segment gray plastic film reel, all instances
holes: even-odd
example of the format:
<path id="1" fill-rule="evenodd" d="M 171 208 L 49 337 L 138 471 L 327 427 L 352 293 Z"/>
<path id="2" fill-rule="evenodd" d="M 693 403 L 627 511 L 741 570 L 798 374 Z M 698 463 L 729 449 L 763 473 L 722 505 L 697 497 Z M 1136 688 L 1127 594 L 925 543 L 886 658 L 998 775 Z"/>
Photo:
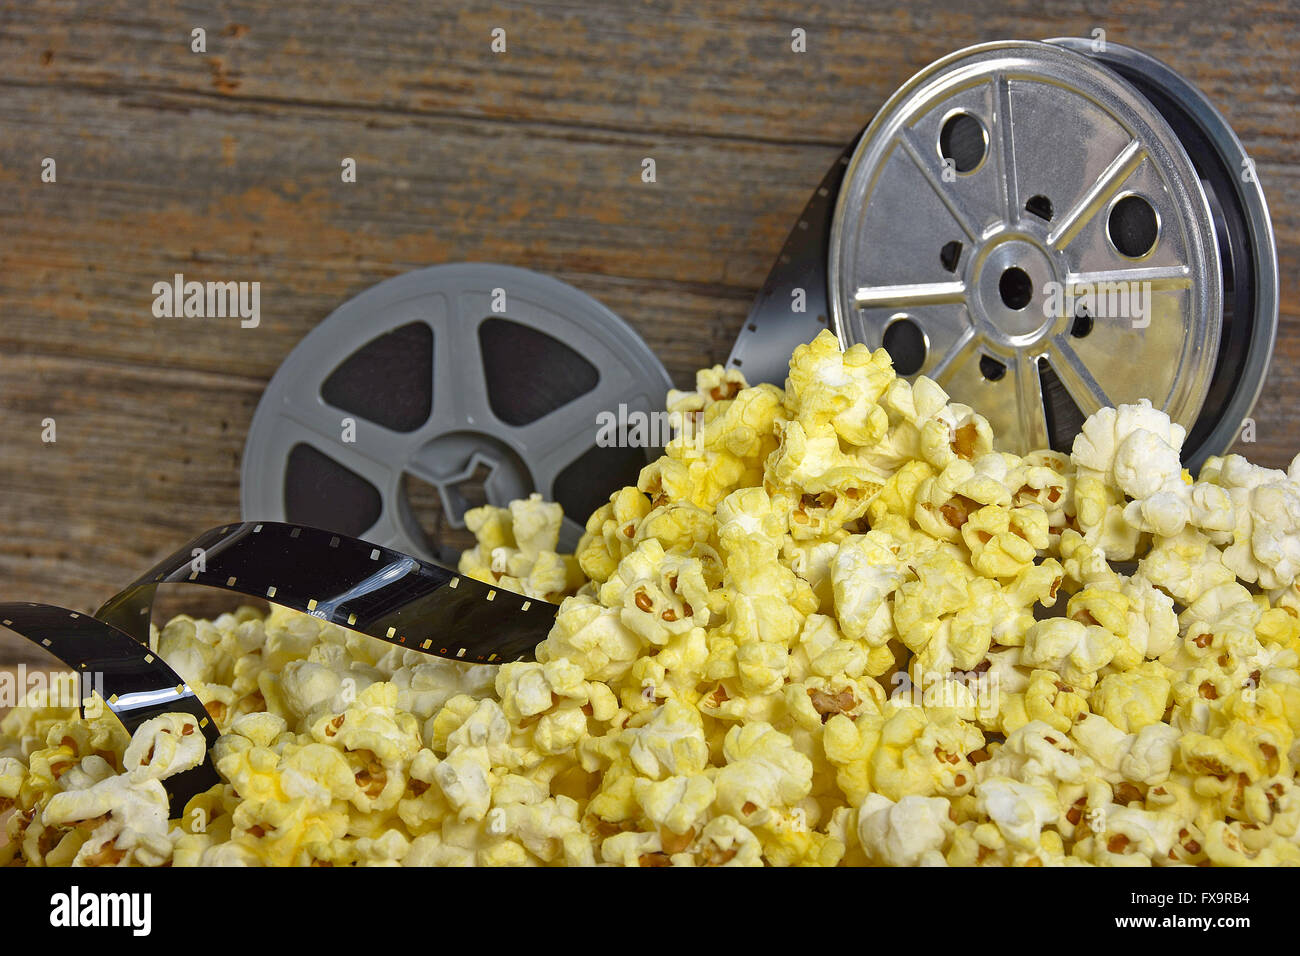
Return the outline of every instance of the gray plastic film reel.
<path id="1" fill-rule="evenodd" d="M 660 411 L 672 380 L 643 340 L 608 308 L 570 285 L 525 269 L 485 263 L 434 266 L 386 280 L 342 305 L 307 335 L 276 372 L 259 403 L 249 431 L 242 466 L 242 509 L 245 519 L 295 522 L 334 531 L 445 562 L 454 562 L 458 552 L 424 527 L 412 508 L 407 489 L 412 478 L 436 490 L 446 528 L 464 528 L 463 514 L 479 487 L 488 502 L 500 506 L 535 491 L 565 507 L 561 547 L 575 546 L 585 517 L 619 487 L 632 482 L 658 449 L 597 446 L 598 415 Z"/>

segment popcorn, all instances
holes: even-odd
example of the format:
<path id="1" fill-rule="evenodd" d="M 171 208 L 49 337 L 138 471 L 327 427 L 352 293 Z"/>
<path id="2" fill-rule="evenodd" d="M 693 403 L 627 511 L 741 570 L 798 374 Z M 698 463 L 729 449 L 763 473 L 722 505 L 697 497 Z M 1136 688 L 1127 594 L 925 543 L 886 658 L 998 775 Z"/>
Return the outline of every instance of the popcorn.
<path id="1" fill-rule="evenodd" d="M 811 790 L 812 765 L 808 758 L 795 750 L 790 737 L 759 721 L 728 730 L 723 746 L 724 765 L 715 776 L 716 804 L 724 812 L 742 821 L 751 820 L 774 809 L 792 807 Z"/>
<path id="2" fill-rule="evenodd" d="M 708 747 L 698 711 L 675 701 L 669 701 L 654 711 L 649 721 L 642 726 L 625 730 L 621 737 L 626 743 L 629 761 L 639 774 L 654 780 L 662 779 L 666 776 L 688 775 L 701 772 L 707 763 Z"/>
<path id="3" fill-rule="evenodd" d="M 895 801 L 908 794 L 955 797 L 970 792 L 976 776 L 969 756 L 983 746 L 984 738 L 979 729 L 943 709 L 930 716 L 921 707 L 907 706 L 898 709 L 888 716 L 880 727 L 878 740 L 870 756 L 870 779 L 873 790 Z"/>
<path id="4" fill-rule="evenodd" d="M 1178 458 L 1186 432 L 1145 399 L 1134 405 L 1122 405 L 1117 408 L 1101 410 L 1088 418 L 1074 442 L 1071 456 L 1081 477 L 1096 477 L 1132 500 L 1146 498 L 1181 482 L 1181 465 Z"/>
<path id="5" fill-rule="evenodd" d="M 1046 784 L 1059 791 L 1066 785 L 1081 785 L 1091 779 L 1096 769 L 1090 758 L 1078 752 L 1073 740 L 1059 729 L 1041 721 L 1030 721 L 1009 734 L 1003 744 L 995 749 L 990 758 L 977 766 L 977 776 L 980 781 L 1000 777 L 1008 780 Z"/>
<path id="6" fill-rule="evenodd" d="M 950 816 L 950 804 L 945 798 L 907 795 L 896 803 L 877 793 L 871 793 L 858 810 L 858 837 L 868 860 L 873 864 L 892 866 L 946 865 L 941 851 L 956 826 Z"/>
<path id="7" fill-rule="evenodd" d="M 1242 580 L 1269 589 L 1290 587 L 1300 573 L 1300 479 L 1300 471 L 1293 460 L 1290 476 L 1278 470 L 1258 468 L 1236 454 L 1225 458 L 1208 460 L 1203 471 L 1209 473 L 1208 480 L 1226 492 L 1235 507 L 1235 523 L 1229 526 L 1233 538 L 1223 554 L 1223 563 Z"/>
<path id="8" fill-rule="evenodd" d="M 648 644 L 663 646 L 672 636 L 681 634 L 696 626 L 696 605 L 707 620 L 707 591 L 700 562 L 696 559 L 667 555 L 657 538 L 640 541 L 636 549 L 623 559 L 614 573 L 599 589 L 600 602 L 608 607 L 621 606 L 620 621 Z"/>
<path id="9" fill-rule="evenodd" d="M 1135 732 L 1146 726 L 1160 723 L 1163 719 L 1172 695 L 1172 688 L 1168 669 L 1153 660 L 1132 671 L 1110 674 L 1102 679 L 1090 696 L 1090 703 L 1095 712 L 1126 733 Z"/>
<path id="10" fill-rule="evenodd" d="M 1097 673 L 1115 657 L 1119 644 L 1117 636 L 1097 625 L 1086 625 L 1068 618 L 1050 618 L 1036 623 L 1026 632 L 1024 648 L 1021 658 L 1022 665 L 1048 669 L 1058 674 L 1069 684 L 1091 689 L 1097 681 Z"/>
<path id="11" fill-rule="evenodd" d="M 608 681 L 621 677 L 630 669 L 642 646 L 641 638 L 624 624 L 620 611 L 603 606 L 590 597 L 579 595 L 564 599 L 556 616 L 556 624 L 548 637 L 536 650 L 539 661 L 567 660 L 579 666 L 589 680 Z"/>
<path id="12" fill-rule="evenodd" d="M 41 812 L 41 825 L 48 827 L 79 827 L 91 830 L 70 864 L 83 866 L 128 865 L 160 866 L 169 861 L 172 854 L 172 844 L 168 834 L 166 792 L 157 777 L 144 773 L 108 777 L 82 789 L 69 789 L 52 796 Z"/>
<path id="13" fill-rule="evenodd" d="M 462 554 L 457 569 L 470 577 L 539 599 L 553 601 L 581 584 L 581 571 L 575 558 L 556 554 L 563 514 L 561 507 L 556 503 L 543 502 L 541 495 L 534 493 L 528 499 L 512 501 L 508 508 L 497 508 L 489 505 L 465 511 L 465 525 L 478 539 L 476 546 Z"/>
<path id="14" fill-rule="evenodd" d="M 1179 837 L 1179 822 L 1168 815 L 1147 811 L 1139 808 L 1109 806 L 1098 815 L 1101 820 L 1098 833 L 1079 842 L 1077 853 L 1083 858 L 1100 865 L 1131 866 L 1148 866 L 1157 863 L 1163 864 L 1168 860 Z"/>
<path id="15" fill-rule="evenodd" d="M 1116 785 L 1124 781 L 1151 786 L 1161 783 L 1168 777 L 1179 740 L 1178 732 L 1167 724 L 1159 723 L 1146 725 L 1136 732 L 1127 734 L 1100 715 L 1092 714 L 1077 722 L 1073 730 L 1072 737 L 1097 766 L 1101 777 Z"/>
<path id="16" fill-rule="evenodd" d="M 1235 581 L 1235 574 L 1223 562 L 1223 554 L 1205 534 L 1192 529 L 1185 529 L 1179 535 L 1167 538 L 1155 537 L 1152 549 L 1139 561 L 1139 576 L 1181 603 L 1190 604 L 1206 591 L 1216 586 Z"/>
<path id="17" fill-rule="evenodd" d="M 1079 719 L 1088 713 L 1089 707 L 1086 692 L 1064 683 L 1056 671 L 1037 669 L 1031 672 L 1027 683 L 1020 690 L 1010 693 L 1006 702 L 1001 708 L 995 725 L 1004 733 L 1013 734 L 1031 723 L 1045 724 L 1063 734 Z"/>
<path id="18" fill-rule="evenodd" d="M 1041 783 L 1024 783 L 1007 778 L 994 776 L 981 781 L 976 789 L 977 809 L 996 825 L 1006 843 L 1011 847 L 1032 851 L 1039 847 L 1044 826 L 1055 821 L 1059 813 L 1055 789 Z"/>
<path id="19" fill-rule="evenodd" d="M 137 729 L 125 751 L 123 761 L 125 770 L 137 778 L 163 779 L 198 766 L 202 763 L 206 754 L 206 744 L 195 717 L 181 714 L 166 714 L 144 722 Z"/>
<path id="20" fill-rule="evenodd" d="M 634 796 L 646 819 L 656 826 L 673 834 L 692 837 L 702 826 L 716 797 L 716 788 L 710 778 L 702 774 L 671 776 L 661 781 L 654 781 L 639 779 L 634 782 Z M 661 831 L 661 843 L 664 835 Z"/>
<path id="21" fill-rule="evenodd" d="M 762 866 L 761 845 L 753 833 L 732 816 L 721 816 L 713 819 L 703 828 L 700 841 L 703 845 L 702 854 L 702 866 Z"/>
<path id="22" fill-rule="evenodd" d="M 784 866 L 789 865 L 1300 865 L 1300 457 L 1283 473 L 1231 456 L 1209 459 L 1196 479 L 1181 469 L 1184 430 L 1147 402 L 1101 410 L 1087 419 L 1070 452 L 1001 453 L 987 421 L 927 378 L 898 379 L 884 350 L 840 346 L 828 331 L 794 352 L 786 387 L 748 386 L 739 370 L 713 367 L 667 399 L 681 426 L 661 457 L 590 516 L 574 556 L 558 553 L 562 510 L 538 496 L 466 514 L 477 543 L 460 557 L 460 573 L 560 606 L 535 659 L 488 667 L 434 659 L 283 608 L 239 610 L 207 622 L 180 615 L 154 634 L 155 647 L 198 693 L 222 733 L 211 754 L 222 780 L 169 822 L 164 780 L 203 761 L 205 741 L 189 714 L 161 714 L 128 735 L 110 713 L 86 720 L 33 699 L 0 721 L 0 864 L 56 865 Z"/>
<path id="23" fill-rule="evenodd" d="M 647 496 L 632 488 L 624 488 L 612 495 L 607 504 L 596 510 L 587 521 L 584 534 L 579 543 L 576 555 L 582 573 L 595 583 L 603 583 L 613 573 L 619 561 L 631 548 L 640 522 L 650 511 L 652 506 Z"/>

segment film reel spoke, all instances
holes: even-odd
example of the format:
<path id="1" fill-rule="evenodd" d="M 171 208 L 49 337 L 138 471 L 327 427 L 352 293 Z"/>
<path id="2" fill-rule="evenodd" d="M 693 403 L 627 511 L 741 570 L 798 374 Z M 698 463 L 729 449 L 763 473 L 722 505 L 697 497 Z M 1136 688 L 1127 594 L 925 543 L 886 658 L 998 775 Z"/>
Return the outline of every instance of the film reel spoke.
<path id="1" fill-rule="evenodd" d="M 284 417 L 303 431 L 305 439 L 312 440 L 326 454 L 373 482 L 386 482 L 391 479 L 391 462 L 404 460 L 415 443 L 412 436 L 394 432 L 372 422 L 357 419 L 348 413 L 318 402 L 314 405 L 292 407 L 284 412 Z"/>
<path id="2" fill-rule="evenodd" d="M 530 457 L 534 480 L 539 489 L 554 489 L 561 472 L 593 447 L 597 447 L 597 430 L 596 413 L 605 410 L 602 402 L 583 402 L 584 408 L 589 408 L 590 416 L 583 412 L 585 427 L 575 428 L 561 442 L 548 445 L 538 443 L 538 433 L 526 434 L 522 439 L 526 446 L 534 449 Z M 617 415 L 617 401 L 610 413 Z M 618 489 L 610 488 L 611 493 Z"/>
<path id="3" fill-rule="evenodd" d="M 1073 400 L 1087 417 L 1102 408 L 1115 404 L 1094 375 L 1088 364 L 1084 362 L 1071 344 L 1056 339 L 1047 347 L 1046 358 Z"/>
<path id="4" fill-rule="evenodd" d="M 979 219 L 973 210 L 969 209 L 953 185 L 957 180 L 947 180 L 944 175 L 945 170 L 928 152 L 915 130 L 906 127 L 897 133 L 898 144 L 906 153 L 940 202 L 946 215 L 938 214 L 938 206 L 919 206 L 921 212 L 932 211 L 927 224 L 937 233 L 954 225 L 971 241 L 976 240 L 980 233 Z"/>
<path id="5" fill-rule="evenodd" d="M 1062 250 L 1095 216 L 1148 157 L 1139 139 L 1131 139 L 1052 229 L 1047 236 L 1048 245 L 1057 250 Z"/>
<path id="6" fill-rule="evenodd" d="M 964 282 L 959 281 L 887 286 L 861 286 L 854 293 L 854 304 L 859 309 L 901 309 L 938 304 L 964 303 L 966 299 L 966 288 Z"/>
<path id="7" fill-rule="evenodd" d="M 400 517 L 393 508 L 385 506 L 376 520 L 364 533 L 364 539 L 384 544 L 391 547 L 393 542 L 401 541 L 407 532 Z"/>
<path id="8" fill-rule="evenodd" d="M 956 368 L 976 354 L 976 332 L 967 319 L 964 305 L 958 320 L 954 322 L 927 322 L 922 315 L 922 326 L 931 355 L 930 364 L 922 369 L 924 373 L 946 388 Z"/>
<path id="9" fill-rule="evenodd" d="M 522 452 L 535 462 L 534 475 L 538 489 L 551 487 L 558 470 L 596 444 L 601 423 L 609 417 L 626 420 L 627 413 L 638 410 L 644 413 L 645 396 L 628 389 L 626 382 L 618 381 L 614 375 L 602 375 L 599 384 L 592 390 L 535 422 L 514 429 L 512 433 Z M 567 437 L 558 445 L 552 439 L 557 432 Z M 616 434 L 616 440 L 626 437 Z"/>
<path id="10" fill-rule="evenodd" d="M 971 321 L 969 310 L 964 297 L 893 296 L 885 290 L 873 290 L 884 299 L 888 299 L 890 304 L 872 307 L 875 311 L 870 320 L 883 324 L 882 344 L 890 354 L 899 375 L 925 374 L 945 387 L 958 367 L 978 352 L 979 336 Z"/>
<path id="11" fill-rule="evenodd" d="M 290 418 L 291 423 L 300 427 L 299 440 L 315 447 L 333 461 L 359 476 L 373 487 L 382 490 L 393 484 L 398 473 L 389 463 L 392 459 L 382 457 L 382 451 L 374 447 L 375 438 L 366 432 L 378 426 L 368 426 L 358 423 L 356 442 L 330 440 L 329 436 L 322 436 L 314 429 L 299 425 L 296 419 Z"/>
<path id="12" fill-rule="evenodd" d="M 445 345 L 436 353 L 433 386 L 433 416 L 427 428 L 431 434 L 440 434 L 467 426 L 487 427 L 498 418 L 492 412 L 477 329 L 483 315 L 471 309 L 460 287 L 453 284 L 444 295 L 449 304 L 435 324 L 435 336 Z"/>
<path id="13" fill-rule="evenodd" d="M 1034 450 L 1051 448 L 1051 443 L 1046 416 L 1040 371 L 1037 360 L 1024 351 L 1015 355 L 1015 363 L 1012 372 L 1016 394 L 1016 402 L 1020 427 L 1028 447 Z"/>
<path id="14" fill-rule="evenodd" d="M 1070 273 L 1067 278 L 1067 286 L 1076 292 L 1082 288 L 1095 287 L 1102 284 L 1119 282 L 1125 284 L 1150 283 L 1153 289 L 1160 291 L 1190 289 L 1193 283 L 1189 268 L 1185 265 L 1177 265 L 1150 267 L 1127 265 L 1118 265 L 1112 268 L 1100 271 L 1081 273 Z"/>
<path id="15" fill-rule="evenodd" d="M 1005 73 L 998 71 L 993 78 L 991 101 L 991 138 L 996 157 L 998 176 L 998 202 L 1000 220 L 1007 222 L 1018 222 L 1021 215 L 1019 198 L 1015 143 L 1009 82 Z"/>

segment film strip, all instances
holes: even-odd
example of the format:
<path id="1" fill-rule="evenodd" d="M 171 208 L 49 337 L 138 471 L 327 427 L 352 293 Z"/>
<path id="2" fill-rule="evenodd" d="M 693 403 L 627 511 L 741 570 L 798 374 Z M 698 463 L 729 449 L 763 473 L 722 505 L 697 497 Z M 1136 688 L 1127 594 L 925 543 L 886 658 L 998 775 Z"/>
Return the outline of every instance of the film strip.
<path id="1" fill-rule="evenodd" d="M 0 623 L 55 656 L 78 674 L 93 676 L 92 685 L 130 734 L 150 718 L 169 712 L 186 712 L 197 718 L 210 750 L 218 736 L 218 729 L 189 685 L 149 647 L 149 627 L 157 588 L 164 584 L 190 584 L 220 589 L 271 601 L 406 649 L 466 663 L 495 664 L 530 658 L 553 624 L 556 605 L 485 584 L 444 567 L 372 543 L 315 528 L 276 522 L 241 522 L 205 531 L 142 575 L 90 616 L 52 605 L 25 603 L 0 603 Z M 220 781 L 209 755 L 202 765 L 165 780 L 172 816 L 179 816 L 189 799 Z M 83 716 L 88 696 L 80 698 Z"/>
<path id="2" fill-rule="evenodd" d="M 192 584 L 227 590 L 273 602 L 408 649 L 463 662 L 496 664 L 529 658 L 550 629 L 557 606 L 487 585 L 439 565 L 379 545 L 316 528 L 276 522 L 247 522 L 222 526 L 199 535 L 137 579 L 98 610 L 96 616 L 144 642 L 148 640 L 148 627 L 156 588 L 162 584 Z"/>
<path id="3" fill-rule="evenodd" d="M 76 673 L 79 687 L 80 712 L 85 716 L 91 690 L 99 693 L 104 703 L 131 734 L 148 719 L 167 713 L 184 712 L 195 717 L 210 749 L 218 737 L 216 726 L 188 684 L 147 645 L 148 628 L 145 624 L 146 643 L 142 643 L 129 634 L 94 617 L 52 605 L 33 603 L 0 603 L 0 624 L 48 651 Z M 209 756 L 202 765 L 176 775 L 164 781 L 173 815 L 179 815 L 188 799 L 220 782 Z"/>
<path id="4" fill-rule="evenodd" d="M 740 369 L 750 384 L 767 382 L 784 387 L 791 355 L 797 346 L 811 341 L 824 329 L 829 327 L 831 311 L 827 275 L 830 235 L 836 202 L 848 164 L 861 136 L 860 131 L 840 153 L 807 202 L 753 304 L 728 358 L 728 366 Z M 803 292 L 803 312 L 794 310 L 794 294 Z"/>

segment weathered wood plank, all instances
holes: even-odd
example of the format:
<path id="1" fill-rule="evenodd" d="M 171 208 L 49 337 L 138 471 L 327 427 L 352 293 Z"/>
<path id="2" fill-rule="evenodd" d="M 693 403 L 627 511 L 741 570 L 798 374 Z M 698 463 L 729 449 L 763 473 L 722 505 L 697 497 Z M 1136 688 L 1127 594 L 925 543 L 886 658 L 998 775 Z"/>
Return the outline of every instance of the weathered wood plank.
<path id="1" fill-rule="evenodd" d="M 558 274 L 604 299 L 644 335 L 681 382 L 699 365 L 720 360 L 788 227 L 833 150 L 745 143 L 641 142 L 626 134 L 557 134 L 552 128 L 415 118 L 374 130 L 362 111 L 234 109 L 234 105 L 173 96 L 166 111 L 152 94 L 143 108 L 133 98 L 66 90 L 48 107 L 44 90 L 17 89 L 0 104 L 0 172 L 13 200 L 0 209 L 0 228 L 13 242 L 0 249 L 1 347 L 228 372 L 265 380 L 304 333 L 341 301 L 388 275 L 440 260 L 479 259 L 516 262 Z M 179 271 L 192 278 L 245 279 L 263 282 L 263 325 L 242 330 L 234 320 L 155 319 L 151 286 Z M 1284 322 L 1275 370 L 1286 375 L 1300 322 L 1296 210 L 1300 208 L 1300 166 L 1262 171 L 1275 208 L 1282 255 Z M 361 154 L 361 182 L 339 183 L 333 162 L 344 151 Z M 59 183 L 39 185 L 37 155 L 45 150 L 62 159 Z M 641 183 L 638 158 L 648 150 L 658 157 L 660 182 Z M 465 156 L 493 156 L 488 169 L 466 161 Z"/>
<path id="2" fill-rule="evenodd" d="M 1009 37 L 1086 36 L 1100 26 L 1111 41 L 1134 44 L 1171 61 L 1218 100 L 1247 139 L 1283 156 L 1297 89 L 1294 52 L 1300 10 L 1283 0 L 1234 5 L 1204 0 L 1170 6 L 1157 0 L 1087 5 L 1073 2 L 886 3 L 658 0 L 639 3 L 580 3 L 565 0 L 519 3 L 266 4 L 246 1 L 223 4 L 219 15 L 202 4 L 120 0 L 87 8 L 73 0 L 17 6 L 9 12 L 0 51 L 16 80 L 197 91 L 232 98 L 361 105 L 377 110 L 490 117 L 634 131 L 688 131 L 709 135 L 831 144 L 844 141 L 884 98 L 921 66 L 965 44 Z M 208 32 L 206 53 L 190 52 L 190 31 L 201 25 Z M 807 31 L 807 53 L 791 51 L 791 29 Z M 506 30 L 507 50 L 493 53 L 491 30 Z"/>
<path id="3" fill-rule="evenodd" d="M 238 463 L 246 427 L 259 395 L 258 383 L 227 377 L 56 357 L 0 355 L 0 428 L 4 452 L 0 459 L 4 535 L 0 545 L 0 575 L 5 599 L 52 603 L 88 612 L 198 531 L 238 516 Z M 55 442 L 43 442 L 41 420 L 55 418 Z M 0 646 L 0 661 L 6 647 L 27 647 L 6 634 Z"/>
<path id="4" fill-rule="evenodd" d="M 247 109 L 188 96 L 159 99 L 64 90 L 50 104 L 48 91 L 19 88 L 0 98 L 0 175 L 11 199 L 0 210 L 0 228 L 12 241 L 0 248 L 0 307 L 9 318 L 0 329 L 0 347 L 15 351 L 40 350 L 268 378 L 299 338 L 342 301 L 384 277 L 431 263 L 461 260 L 509 261 L 566 277 L 601 298 L 637 327 L 680 379 L 704 361 L 720 360 L 777 248 L 835 150 L 734 142 L 656 141 L 631 135 L 416 117 L 374 128 L 363 110 Z M 159 319 L 152 316 L 153 284 L 179 272 L 196 279 L 261 281 L 262 325 L 244 330 L 235 319 Z M 43 154 L 57 158 L 59 182 L 41 185 L 37 175 Z M 338 164 L 344 155 L 359 159 L 359 182 L 341 183 Z M 658 182 L 641 182 L 641 158 L 655 156 Z M 727 311 L 727 329 L 717 331 L 717 307 Z"/>

